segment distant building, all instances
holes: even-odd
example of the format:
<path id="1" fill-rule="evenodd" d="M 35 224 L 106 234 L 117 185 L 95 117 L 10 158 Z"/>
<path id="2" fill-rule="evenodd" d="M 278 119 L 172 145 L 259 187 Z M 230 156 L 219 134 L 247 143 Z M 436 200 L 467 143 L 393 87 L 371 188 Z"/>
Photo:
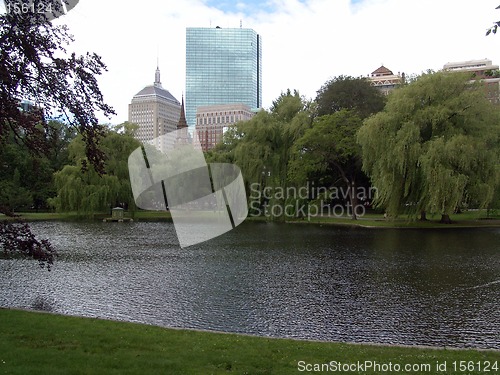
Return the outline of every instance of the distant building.
<path id="1" fill-rule="evenodd" d="M 452 62 L 444 65 L 443 70 L 453 72 L 471 72 L 474 80 L 480 80 L 483 82 L 485 89 L 485 95 L 492 103 L 500 103 L 500 78 L 498 73 L 499 69 L 499 65 L 493 65 L 491 60 L 487 59 L 480 60 L 472 60 L 460 62 Z"/>
<path id="2" fill-rule="evenodd" d="M 402 76 L 396 75 L 389 69 L 382 65 L 379 68 L 372 72 L 369 78 L 371 84 L 381 91 L 382 94 L 387 95 L 395 88 L 401 84 L 404 80 L 404 72 Z"/>
<path id="3" fill-rule="evenodd" d="M 260 108 L 262 104 L 262 49 L 261 36 L 251 29 L 241 28 L 186 28 L 186 116 L 188 125 L 193 128 L 196 124 L 197 107 L 204 106 L 241 103 L 253 109 Z"/>
<path id="4" fill-rule="evenodd" d="M 227 128 L 240 121 L 245 121 L 251 119 L 255 113 L 247 105 L 241 104 L 230 104 L 228 105 L 220 105 L 204 106 L 198 107 L 196 115 L 196 135 L 203 151 L 207 151 L 215 147 L 216 144 L 222 141 L 223 134 Z"/>
<path id="5" fill-rule="evenodd" d="M 146 86 L 134 96 L 129 107 L 129 121 L 139 126 L 136 137 L 139 141 L 144 143 L 148 142 L 162 135 L 177 129 L 177 125 L 180 117 L 181 107 L 181 103 L 167 90 L 163 88 L 160 79 L 160 71 L 157 67 L 155 74 L 155 81 L 153 85 Z M 163 145 L 154 145 L 162 149 Z"/>

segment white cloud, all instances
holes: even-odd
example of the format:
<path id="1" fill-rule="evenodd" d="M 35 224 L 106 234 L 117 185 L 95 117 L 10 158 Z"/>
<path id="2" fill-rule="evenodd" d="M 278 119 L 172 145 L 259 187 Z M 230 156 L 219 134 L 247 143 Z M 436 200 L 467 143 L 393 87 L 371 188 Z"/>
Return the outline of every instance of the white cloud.
<path id="1" fill-rule="evenodd" d="M 75 46 L 79 52 L 92 51 L 101 55 L 109 70 L 99 80 L 106 101 L 116 109 L 117 116 L 111 120 L 114 124 L 125 121 L 128 115 L 128 104 L 135 93 L 154 80 L 157 50 L 159 54 L 163 86 L 180 100 L 185 84 L 185 27 L 238 27 L 242 19 L 243 26 L 255 29 L 263 38 L 263 103 L 266 108 L 286 88 L 297 89 L 310 99 L 327 79 L 342 74 L 356 76 L 369 74 L 383 63 L 395 72 L 418 73 L 429 68 L 438 69 L 450 61 L 490 58 L 496 64 L 500 63 L 500 36 L 484 36 L 487 27 L 500 17 L 500 11 L 495 11 L 498 0 L 473 1 L 425 0 L 414 2 L 399 0 L 367 0 L 353 5 L 349 0 L 274 0 L 271 14 L 262 10 L 250 15 L 222 11 L 206 5 L 200 0 L 172 1 L 146 0 L 135 2 L 85 0 L 59 22 L 67 24 L 77 40 Z"/>

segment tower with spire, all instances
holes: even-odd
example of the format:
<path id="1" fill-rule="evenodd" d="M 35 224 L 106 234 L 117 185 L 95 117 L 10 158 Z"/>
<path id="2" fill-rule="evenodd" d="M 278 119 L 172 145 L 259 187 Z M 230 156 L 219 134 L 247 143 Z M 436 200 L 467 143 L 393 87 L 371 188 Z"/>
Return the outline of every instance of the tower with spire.
<path id="1" fill-rule="evenodd" d="M 188 130 L 188 126 L 187 121 L 185 116 L 184 103 L 184 97 L 182 94 L 181 107 L 179 120 L 177 124 L 177 143 L 185 144 L 190 143 L 192 143 L 189 131 Z"/>
<path id="2" fill-rule="evenodd" d="M 188 126 L 187 121 L 185 116 L 184 101 L 184 97 L 182 94 L 182 98 L 180 116 L 179 121 L 177 125 L 177 128 L 178 130 L 189 127 Z"/>
<path id="3" fill-rule="evenodd" d="M 167 133 L 177 130 L 178 124 L 178 120 L 181 116 L 181 104 L 167 89 L 163 88 L 160 77 L 160 71 L 158 63 L 157 64 L 154 83 L 145 87 L 134 96 L 129 106 L 129 116 L 128 121 L 138 125 L 139 127 L 136 133 L 136 138 L 141 142 L 146 143 Z M 157 145 L 162 151 L 164 145 Z"/>

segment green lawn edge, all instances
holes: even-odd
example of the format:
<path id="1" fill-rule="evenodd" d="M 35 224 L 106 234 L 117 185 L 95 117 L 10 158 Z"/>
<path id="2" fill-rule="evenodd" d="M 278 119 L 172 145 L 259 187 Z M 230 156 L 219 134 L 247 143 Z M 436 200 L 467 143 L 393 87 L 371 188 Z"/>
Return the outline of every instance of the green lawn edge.
<path id="1" fill-rule="evenodd" d="M 497 363 L 500 367 L 500 350 L 467 350 L 337 343 L 270 338 L 192 330 L 170 329 L 149 325 L 11 309 L 0 309 L 0 373 L 15 374 L 278 374 L 318 373 L 304 370 L 307 365 L 328 364 L 332 361 L 343 364 L 364 363 L 368 361 L 374 365 L 429 365 L 432 370 L 412 373 L 441 374 L 455 374 L 464 373 L 453 369 L 453 361 L 458 366 L 462 360 L 475 365 L 475 370 L 466 372 L 472 374 L 484 374 L 484 366 L 480 371 L 478 364 Z M 378 372 L 366 368 L 352 373 L 373 374 Z M 436 365 L 446 363 L 447 371 L 438 371 Z"/>
<path id="2" fill-rule="evenodd" d="M 427 228 L 436 229 L 459 228 L 500 228 L 500 217 L 496 216 L 492 218 L 486 217 L 486 212 L 470 211 L 465 213 L 451 215 L 452 224 L 443 224 L 439 222 L 439 216 L 430 216 L 429 221 L 410 220 L 403 218 L 391 220 L 384 219 L 383 215 L 370 213 L 365 215 L 357 220 L 353 220 L 347 217 L 317 216 L 309 218 L 289 220 L 284 221 L 287 223 L 296 224 L 313 224 L 328 225 L 349 226 L 369 228 Z M 19 213 L 19 218 L 29 222 L 34 221 L 90 221 L 102 220 L 112 216 L 108 213 L 95 214 L 92 219 L 86 218 L 76 213 L 41 213 L 28 212 L 30 213 Z M 146 222 L 171 222 L 172 218 L 170 212 L 160 211 L 136 211 L 133 216 L 135 221 Z M 245 221 L 252 222 L 269 222 L 271 219 L 264 216 L 248 216 Z M 0 220 L 12 220 L 12 218 L 0 215 Z M 125 217 L 131 217 L 130 213 L 126 213 Z"/>

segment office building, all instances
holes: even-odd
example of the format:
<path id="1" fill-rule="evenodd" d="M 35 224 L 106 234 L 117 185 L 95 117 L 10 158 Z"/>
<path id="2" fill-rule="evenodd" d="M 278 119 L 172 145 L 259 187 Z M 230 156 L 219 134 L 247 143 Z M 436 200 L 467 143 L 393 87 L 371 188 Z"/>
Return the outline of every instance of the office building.
<path id="1" fill-rule="evenodd" d="M 493 65 L 491 60 L 487 59 L 483 59 L 481 60 L 472 60 L 460 62 L 452 62 L 444 65 L 443 70 L 453 72 L 471 72 L 473 80 L 479 80 L 483 83 L 486 97 L 493 103 L 500 103 L 500 82 L 499 65 Z"/>
<path id="2" fill-rule="evenodd" d="M 228 105 L 223 105 L 201 106 L 197 108 L 196 121 L 196 137 L 203 151 L 207 151 L 215 147 L 216 144 L 222 141 L 223 134 L 227 128 L 240 121 L 245 121 L 251 119 L 254 114 L 248 106 L 243 104 L 230 104 Z"/>
<path id="3" fill-rule="evenodd" d="M 163 88 L 160 79 L 160 71 L 157 67 L 155 74 L 155 80 L 153 85 L 146 86 L 134 96 L 129 107 L 129 121 L 139 126 L 136 134 L 136 138 L 144 143 L 148 142 L 166 133 L 176 130 L 181 112 L 181 103 L 167 90 Z M 163 145 L 154 145 L 162 149 Z"/>
<path id="4" fill-rule="evenodd" d="M 244 104 L 253 110 L 262 107 L 262 49 L 261 36 L 251 29 L 239 28 L 217 28 L 187 28 L 186 33 L 186 116 L 189 127 L 194 127 L 196 123 L 196 116 L 197 108 L 201 106 L 236 104 Z"/>

